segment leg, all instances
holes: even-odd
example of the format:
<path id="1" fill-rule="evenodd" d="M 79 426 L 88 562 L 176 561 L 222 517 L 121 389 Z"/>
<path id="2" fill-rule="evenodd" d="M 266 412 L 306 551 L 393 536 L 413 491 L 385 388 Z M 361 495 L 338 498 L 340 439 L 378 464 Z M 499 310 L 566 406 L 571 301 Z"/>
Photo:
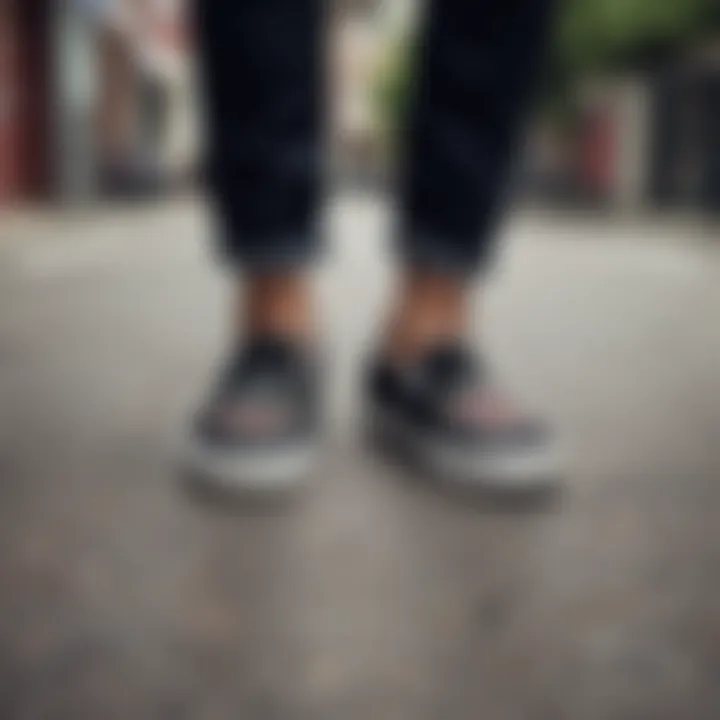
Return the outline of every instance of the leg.
<path id="1" fill-rule="evenodd" d="M 424 468 L 463 483 L 499 489 L 534 489 L 546 488 L 556 469 L 554 450 L 542 425 L 517 413 L 494 388 L 482 363 L 477 362 L 465 344 L 471 275 L 485 266 L 491 246 L 490 229 L 505 185 L 517 132 L 534 78 L 550 14 L 550 0 L 436 0 L 430 4 L 427 30 L 420 48 L 420 73 L 409 130 L 401 207 L 401 250 L 404 264 L 398 302 L 393 312 L 383 357 L 371 373 L 369 391 L 375 424 L 385 445 L 399 442 L 404 456 L 420 461 Z"/>
<path id="2" fill-rule="evenodd" d="M 309 339 L 312 318 L 309 282 L 302 270 L 318 249 L 318 232 L 315 220 L 319 187 L 320 81 L 324 0 L 195 0 L 207 97 L 209 140 L 209 178 L 226 257 L 237 271 L 244 270 L 246 277 L 237 283 L 238 307 L 235 332 L 246 337 L 237 345 L 212 397 L 197 421 L 189 464 L 207 480 L 258 490 L 286 488 L 295 485 L 310 464 L 318 427 L 315 370 Z"/>
<path id="3" fill-rule="evenodd" d="M 195 0 L 207 99 L 209 139 L 209 178 L 223 234 L 223 244 L 230 260 L 251 272 L 287 270 L 307 261 L 317 248 L 317 232 L 315 222 L 318 188 L 322 30 L 322 0 Z"/>
<path id="4" fill-rule="evenodd" d="M 552 0 L 435 0 L 430 3 L 426 30 L 419 52 L 419 78 L 409 126 L 402 207 L 404 222 L 402 233 L 405 255 L 410 265 L 466 272 L 481 266 L 490 251 L 492 222 L 505 186 L 518 131 L 537 72 L 551 15 Z"/>
<path id="5" fill-rule="evenodd" d="M 398 352 L 408 351 L 426 335 L 457 335 L 464 330 L 469 292 L 466 280 L 486 263 L 491 252 L 493 224 L 505 187 L 520 123 L 533 86 L 551 16 L 552 0 L 434 0 L 429 5 L 426 27 L 419 49 L 419 77 L 413 100 L 409 122 L 402 184 L 400 242 L 405 272 L 401 299 L 393 321 L 392 342 Z"/>

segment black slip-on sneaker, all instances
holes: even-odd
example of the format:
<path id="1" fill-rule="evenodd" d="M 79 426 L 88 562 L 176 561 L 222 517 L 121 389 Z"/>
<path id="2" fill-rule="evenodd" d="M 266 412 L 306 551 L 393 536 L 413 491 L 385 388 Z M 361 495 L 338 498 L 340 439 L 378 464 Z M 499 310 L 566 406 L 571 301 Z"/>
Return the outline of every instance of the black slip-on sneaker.
<path id="1" fill-rule="evenodd" d="M 238 350 L 221 376 L 215 391 L 196 419 L 192 436 L 189 463 L 194 477 L 218 485 L 259 492 L 289 489 L 301 484 L 312 467 L 319 435 L 319 399 L 316 362 L 310 353 L 292 341 L 281 338 L 261 337 L 253 339 Z"/>
<path id="2" fill-rule="evenodd" d="M 544 424 L 516 412 L 494 384 L 482 362 L 459 343 L 433 348 L 409 364 L 395 365 L 380 361 L 370 370 L 367 389 L 367 426 L 373 440 L 437 479 L 464 486 L 497 491 L 538 491 L 554 487 L 560 479 L 561 463 L 554 438 Z"/>

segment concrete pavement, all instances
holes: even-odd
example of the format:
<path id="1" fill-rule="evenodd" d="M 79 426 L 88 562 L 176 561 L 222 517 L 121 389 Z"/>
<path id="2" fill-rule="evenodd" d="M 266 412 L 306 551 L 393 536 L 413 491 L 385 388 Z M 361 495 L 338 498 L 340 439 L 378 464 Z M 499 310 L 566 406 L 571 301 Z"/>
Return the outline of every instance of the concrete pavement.
<path id="1" fill-rule="evenodd" d="M 551 415 L 572 449 L 568 492 L 556 508 L 518 513 L 438 495 L 366 454 L 357 437 L 357 371 L 379 325 L 379 311 L 388 292 L 389 264 L 383 261 L 384 209 L 371 199 L 347 196 L 333 204 L 329 221 L 338 242 L 320 275 L 329 350 L 330 432 L 313 490 L 296 505 L 280 511 L 197 499 L 179 479 L 174 459 L 186 414 L 201 395 L 224 342 L 226 286 L 207 257 L 203 216 L 194 202 L 73 217 L 19 218 L 0 224 L 0 718 L 95 720 L 479 720 L 717 720 L 720 709 L 720 253 L 703 229 L 528 215 L 510 222 L 503 267 L 485 305 L 484 330 L 493 360 L 505 381 Z"/>

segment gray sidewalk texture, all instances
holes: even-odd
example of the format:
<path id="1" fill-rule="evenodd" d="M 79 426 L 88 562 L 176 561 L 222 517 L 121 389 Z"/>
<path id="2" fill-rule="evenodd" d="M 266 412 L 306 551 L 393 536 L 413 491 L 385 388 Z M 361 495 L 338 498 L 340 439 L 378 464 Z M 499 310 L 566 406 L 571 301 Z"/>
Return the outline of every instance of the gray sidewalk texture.
<path id="1" fill-rule="evenodd" d="M 207 226 L 198 201 L 71 216 L 15 217 L 0 224 L 0 719 L 17 720 L 565 720 L 718 720 L 720 704 L 720 251 L 704 229 L 680 223 L 627 223 L 540 214 L 519 215 L 508 222 L 502 262 L 475 321 L 502 381 L 552 418 L 571 450 L 567 490 L 554 505 L 540 509 L 502 508 L 438 494 L 367 453 L 359 435 L 359 372 L 381 324 L 381 308 L 389 293 L 392 268 L 385 245 L 386 207 L 371 197 L 343 195 L 328 210 L 334 249 L 318 273 L 328 360 L 329 431 L 312 489 L 294 504 L 275 509 L 195 496 L 181 479 L 175 456 L 188 414 L 202 395 L 225 346 L 229 284 L 207 251 Z"/>

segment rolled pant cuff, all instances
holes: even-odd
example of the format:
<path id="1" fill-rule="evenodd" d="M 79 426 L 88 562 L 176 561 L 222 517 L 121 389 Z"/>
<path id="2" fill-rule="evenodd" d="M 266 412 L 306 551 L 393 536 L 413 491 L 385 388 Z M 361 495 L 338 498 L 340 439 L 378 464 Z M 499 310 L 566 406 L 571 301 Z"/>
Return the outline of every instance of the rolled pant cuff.
<path id="1" fill-rule="evenodd" d="M 491 253 L 484 249 L 479 252 L 475 244 L 467 243 L 467 248 L 459 247 L 459 243 L 449 241 L 443 237 L 425 234 L 406 234 L 400 236 L 396 244 L 397 253 L 403 266 L 425 271 L 435 272 L 452 275 L 462 278 L 472 278 L 487 271 L 491 258 Z"/>
<path id="2" fill-rule="evenodd" d="M 220 246 L 221 261 L 231 269 L 249 273 L 271 273 L 305 269 L 315 263 L 321 255 L 321 243 L 317 238 L 300 234 L 266 238 L 248 243 L 223 242 Z"/>

